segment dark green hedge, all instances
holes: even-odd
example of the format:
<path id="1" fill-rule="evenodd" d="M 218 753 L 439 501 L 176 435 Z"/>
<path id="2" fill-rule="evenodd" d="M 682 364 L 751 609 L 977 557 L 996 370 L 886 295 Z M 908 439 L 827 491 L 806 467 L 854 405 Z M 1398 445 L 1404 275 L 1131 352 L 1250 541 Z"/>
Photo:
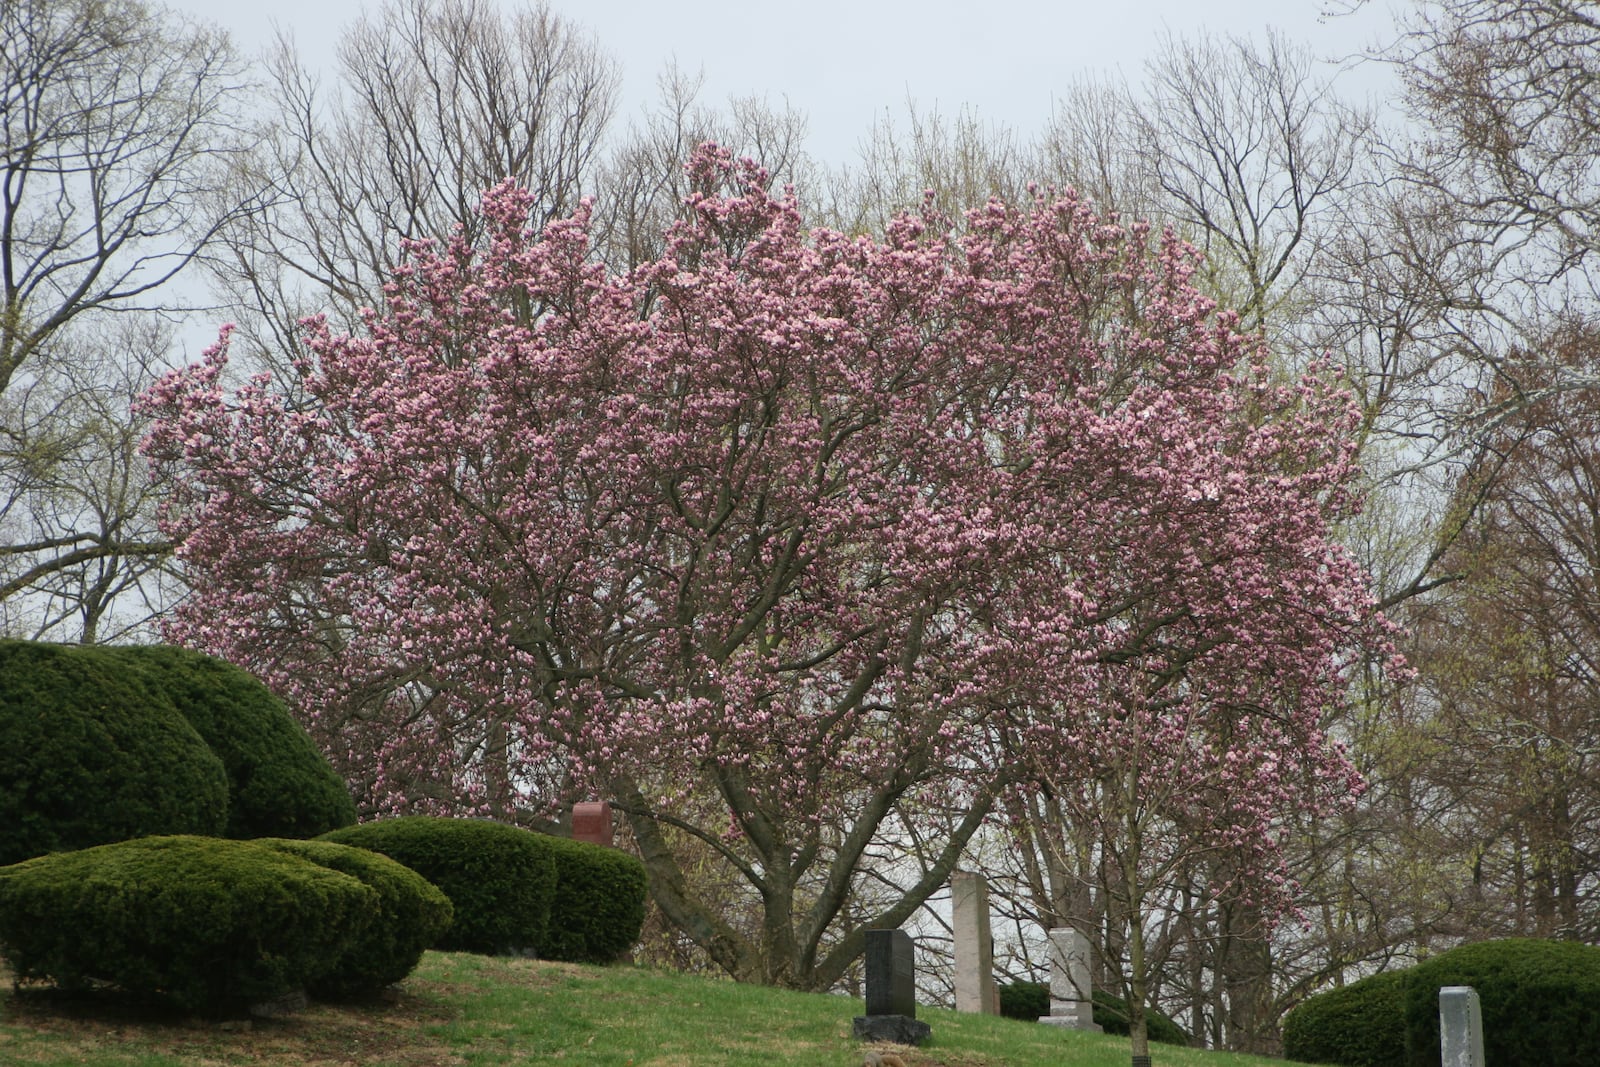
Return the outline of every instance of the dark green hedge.
<path id="1" fill-rule="evenodd" d="M 414 871 L 379 853 L 326 841 L 263 839 L 256 843 L 358 879 L 377 894 L 375 915 L 342 956 L 330 963 L 326 972 L 308 981 L 307 991 L 322 998 L 340 999 L 372 993 L 405 978 L 416 966 L 425 950 L 450 926 L 452 908 L 444 894 Z"/>
<path id="2" fill-rule="evenodd" d="M 1020 981 L 1003 984 L 999 987 L 1000 1014 L 1004 1017 L 1028 1021 L 1036 1021 L 1050 1013 L 1050 995 L 1048 985 L 1036 982 Z"/>
<path id="3" fill-rule="evenodd" d="M 334 831 L 319 838 L 381 853 L 412 869 L 445 893 L 453 907 L 453 922 L 432 947 L 489 954 L 537 952 L 545 942 L 557 878 L 557 862 L 546 837 L 522 829 L 485 820 L 408 816 L 373 822 Z"/>
<path id="4" fill-rule="evenodd" d="M 1600 1062 L 1600 948 L 1577 943 L 1526 939 L 1509 939 L 1462 946 L 1425 961 L 1406 973 L 1404 1008 L 1406 1062 L 1414 1067 L 1439 1067 L 1438 991 L 1445 986 L 1472 986 L 1478 993 L 1482 1013 L 1486 1061 L 1491 1064 L 1538 1064 L 1542 1067 L 1592 1067 Z"/>
<path id="5" fill-rule="evenodd" d="M 1000 1013 L 1007 1018 L 1036 1021 L 1050 1013 L 1050 996 L 1048 984 L 1021 981 L 1000 986 Z M 1129 1032 L 1127 1001 L 1098 988 L 1092 993 L 1093 1019 L 1106 1033 L 1126 1036 Z M 1146 1007 L 1147 1032 L 1151 1041 L 1177 1045 L 1189 1045 L 1190 1037 L 1171 1017 L 1155 1009 Z"/>
<path id="6" fill-rule="evenodd" d="M 174 646 L 127 646 L 105 650 L 144 679 L 151 690 L 163 692 L 220 760 L 229 781 L 228 821 L 223 834 L 236 838 L 278 837 L 307 838 L 355 823 L 357 811 L 345 785 L 286 706 L 253 676 L 227 662 Z"/>
<path id="7" fill-rule="evenodd" d="M 1125 1036 L 1129 1034 L 1128 1011 L 1127 1000 L 1096 988 L 1092 994 L 1094 1022 L 1102 1028 L 1105 1033 Z M 1146 1007 L 1145 1013 L 1148 1037 L 1154 1042 L 1176 1045 L 1190 1045 L 1190 1035 L 1169 1016 L 1151 1007 Z"/>
<path id="8" fill-rule="evenodd" d="M 181 833 L 218 834 L 226 827 L 228 783 L 222 763 L 165 694 L 155 689 L 111 649 L 0 640 L 0 866 L 53 851 L 82 848 L 144 835 Z"/>
<path id="9" fill-rule="evenodd" d="M 433 947 L 492 954 L 528 952 L 545 959 L 599 963 L 612 962 L 636 942 L 643 923 L 647 884 L 642 862 L 614 849 L 533 832 L 484 820 L 410 816 L 373 822 L 328 833 L 319 839 L 371 849 L 406 865 L 443 890 L 454 906 L 454 922 Z"/>
<path id="10" fill-rule="evenodd" d="M 636 944 L 644 921 L 647 890 L 646 872 L 641 861 L 621 851 L 588 842 L 538 835 L 556 860 L 557 878 L 547 933 L 537 950 L 542 958 L 571 962 L 610 963 Z"/>
<path id="11" fill-rule="evenodd" d="M 0 870 L 0 949 L 18 978 L 50 980 L 67 989 L 104 981 L 140 995 L 165 997 L 190 1010 L 222 1014 L 299 989 L 325 974 L 357 944 L 379 911 L 379 894 L 357 879 L 258 843 L 188 836 L 145 838 L 41 857 Z"/>
<path id="12" fill-rule="evenodd" d="M 1287 1059 L 1309 1063 L 1339 1065 L 1346 1067 L 1403 1067 L 1405 1060 L 1404 992 L 1408 971 L 1386 971 L 1309 998 L 1287 1013 L 1283 1026 L 1284 1053 Z"/>

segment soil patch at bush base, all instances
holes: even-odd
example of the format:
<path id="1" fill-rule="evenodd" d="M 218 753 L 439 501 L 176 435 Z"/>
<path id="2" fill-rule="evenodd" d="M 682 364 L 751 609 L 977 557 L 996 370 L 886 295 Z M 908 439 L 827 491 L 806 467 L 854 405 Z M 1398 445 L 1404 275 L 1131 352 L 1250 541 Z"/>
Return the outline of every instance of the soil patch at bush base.
<path id="1" fill-rule="evenodd" d="M 456 1013 L 427 992 L 409 987 L 389 990 L 350 1006 L 313 1003 L 304 1011 L 280 1018 L 218 1021 L 201 1019 L 108 992 L 70 993 L 47 988 L 25 989 L 0 999 L 0 1020 L 53 1038 L 37 1060 L 15 1048 L 6 1034 L 0 1030 L 0 1062 L 21 1066 L 33 1062 L 57 1062 L 121 1052 L 132 1061 L 149 1054 L 187 1058 L 218 1065 L 301 1064 L 310 1067 L 351 1067 L 380 1064 L 402 1067 L 464 1067 L 465 1059 L 450 1049 L 443 1038 L 430 1035 L 430 1028 L 450 1021 Z M 0 980 L 8 994 L 13 978 L 0 963 Z"/>

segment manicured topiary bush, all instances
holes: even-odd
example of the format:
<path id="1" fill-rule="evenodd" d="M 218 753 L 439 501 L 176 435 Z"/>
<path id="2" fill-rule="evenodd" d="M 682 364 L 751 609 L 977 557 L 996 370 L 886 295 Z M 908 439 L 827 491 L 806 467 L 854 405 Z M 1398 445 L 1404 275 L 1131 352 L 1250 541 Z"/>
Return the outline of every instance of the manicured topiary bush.
<path id="1" fill-rule="evenodd" d="M 151 689 L 164 693 L 221 761 L 229 782 L 228 819 L 224 835 L 236 838 L 278 837 L 307 838 L 355 823 L 356 809 L 346 786 L 287 707 L 252 675 L 226 662 L 187 649 L 160 645 L 118 647 L 106 651 L 143 677 Z"/>
<path id="2" fill-rule="evenodd" d="M 1509 939 L 1462 946 L 1425 961 L 1406 973 L 1405 994 L 1406 1062 L 1414 1067 L 1439 1067 L 1438 990 L 1447 986 L 1471 986 L 1477 991 L 1481 1004 L 1486 1061 L 1491 1064 L 1538 1064 L 1542 1067 L 1591 1067 L 1600 1061 L 1600 948 L 1577 943 L 1526 939 Z"/>
<path id="3" fill-rule="evenodd" d="M 377 851 L 407 866 L 443 891 L 453 906 L 453 922 L 432 947 L 489 954 L 531 952 L 537 954 L 546 937 L 557 876 L 556 859 L 545 835 L 485 820 L 408 816 L 363 824 L 327 833 L 319 839 Z"/>
<path id="4" fill-rule="evenodd" d="M 57 850 L 76 849 L 145 835 L 183 833 L 207 835 L 221 833 L 227 822 L 228 783 L 222 763 L 168 698 L 106 648 L 0 640 L 0 866 Z"/>
<path id="5" fill-rule="evenodd" d="M 1000 1014 L 1005 1017 L 1029 1021 L 1035 1021 L 1049 1014 L 1050 1006 L 1049 988 L 1046 984 L 1028 981 L 1019 981 L 1000 985 L 999 990 Z"/>
<path id="6" fill-rule="evenodd" d="M 644 921 L 647 883 L 644 866 L 637 858 L 620 851 L 589 842 L 539 835 L 543 845 L 555 856 L 557 879 L 546 936 L 537 947 L 539 957 L 570 962 L 611 963 L 636 943 Z"/>
<path id="7" fill-rule="evenodd" d="M 1125 1036 L 1129 1034 L 1128 1011 L 1127 1001 L 1103 990 L 1097 989 L 1092 992 L 1093 1020 L 1105 1033 Z M 1154 1042 L 1176 1045 L 1188 1045 L 1191 1037 L 1171 1017 L 1148 1006 L 1145 1011 L 1148 1038 Z"/>
<path id="8" fill-rule="evenodd" d="M 1405 987 L 1408 971 L 1386 971 L 1309 998 L 1289 1012 L 1283 1024 L 1284 1054 L 1289 1060 L 1346 1067 L 1402 1067 L 1405 1062 Z"/>
<path id="9" fill-rule="evenodd" d="M 292 992 L 331 972 L 379 912 L 378 892 L 352 877 L 258 843 L 188 836 L 144 838 L 44 856 L 0 870 L 0 948 L 18 979 L 45 979 L 69 989 L 105 982 L 137 994 L 166 998 L 187 1009 L 221 1014 Z"/>
<path id="10" fill-rule="evenodd" d="M 371 993 L 405 978 L 416 966 L 425 950 L 450 926 L 452 909 L 444 893 L 409 868 L 379 853 L 326 841 L 263 839 L 256 843 L 358 879 L 376 893 L 376 909 L 371 921 L 327 971 L 307 982 L 307 991 L 322 998 L 341 999 Z"/>

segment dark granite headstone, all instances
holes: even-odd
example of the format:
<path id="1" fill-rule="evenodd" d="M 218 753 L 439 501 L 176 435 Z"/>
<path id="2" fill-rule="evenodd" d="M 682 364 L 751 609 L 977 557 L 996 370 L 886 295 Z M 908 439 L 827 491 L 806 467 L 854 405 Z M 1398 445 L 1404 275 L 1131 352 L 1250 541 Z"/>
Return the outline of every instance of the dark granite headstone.
<path id="1" fill-rule="evenodd" d="M 930 1036 L 931 1030 L 927 1023 L 916 1020 L 914 957 L 912 940 L 905 931 L 895 930 L 869 930 L 865 932 L 865 985 L 866 1015 L 853 1018 L 853 1032 L 858 1039 L 868 1041 L 886 1041 L 918 1046 Z"/>
<path id="2" fill-rule="evenodd" d="M 913 946 L 911 938 L 904 930 L 869 930 L 865 932 L 865 996 L 867 1016 L 898 1015 L 914 1020 L 916 1013 Z"/>

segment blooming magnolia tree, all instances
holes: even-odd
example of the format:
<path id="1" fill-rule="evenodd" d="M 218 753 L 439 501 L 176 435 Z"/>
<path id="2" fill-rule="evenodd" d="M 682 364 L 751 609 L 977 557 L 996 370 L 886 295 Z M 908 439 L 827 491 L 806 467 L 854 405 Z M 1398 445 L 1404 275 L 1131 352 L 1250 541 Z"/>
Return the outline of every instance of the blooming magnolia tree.
<path id="1" fill-rule="evenodd" d="M 292 701 L 374 811 L 424 807 L 509 817 L 584 791 L 604 793 L 627 815 L 664 915 L 735 977 L 814 988 L 830 986 L 860 952 L 860 926 L 896 926 L 941 886 L 999 790 L 1024 780 L 1092 780 L 1107 744 L 1149 752 L 1135 790 L 1160 780 L 1162 804 L 1226 812 L 1217 825 L 1272 864 L 1271 820 L 1281 804 L 1328 804 L 1351 785 L 1350 768 L 1314 727 L 1341 687 L 1340 656 L 1381 640 L 1362 576 L 1326 534 L 1352 503 L 1349 403 L 1322 377 L 1274 385 L 1263 352 L 1190 285 L 1191 249 L 1097 217 L 1071 195 L 976 210 L 959 237 L 926 220 L 900 218 L 880 240 L 804 229 L 794 200 L 769 195 L 760 170 L 707 147 L 690 167 L 695 191 L 662 259 L 619 278 L 590 261 L 585 215 L 529 233 L 527 194 L 506 186 L 485 194 L 483 245 L 414 246 L 361 336 L 336 336 L 315 322 L 297 388 L 282 396 L 262 378 L 225 393 L 226 335 L 201 363 L 165 378 L 144 401 L 157 420 L 146 449 L 174 484 L 167 523 L 194 591 L 170 624 L 171 636 L 252 667 Z M 966 813 L 892 892 L 861 893 L 874 841 L 951 796 Z M 702 897 L 673 846 L 691 839 L 743 879 L 754 920 L 743 924 Z"/>

